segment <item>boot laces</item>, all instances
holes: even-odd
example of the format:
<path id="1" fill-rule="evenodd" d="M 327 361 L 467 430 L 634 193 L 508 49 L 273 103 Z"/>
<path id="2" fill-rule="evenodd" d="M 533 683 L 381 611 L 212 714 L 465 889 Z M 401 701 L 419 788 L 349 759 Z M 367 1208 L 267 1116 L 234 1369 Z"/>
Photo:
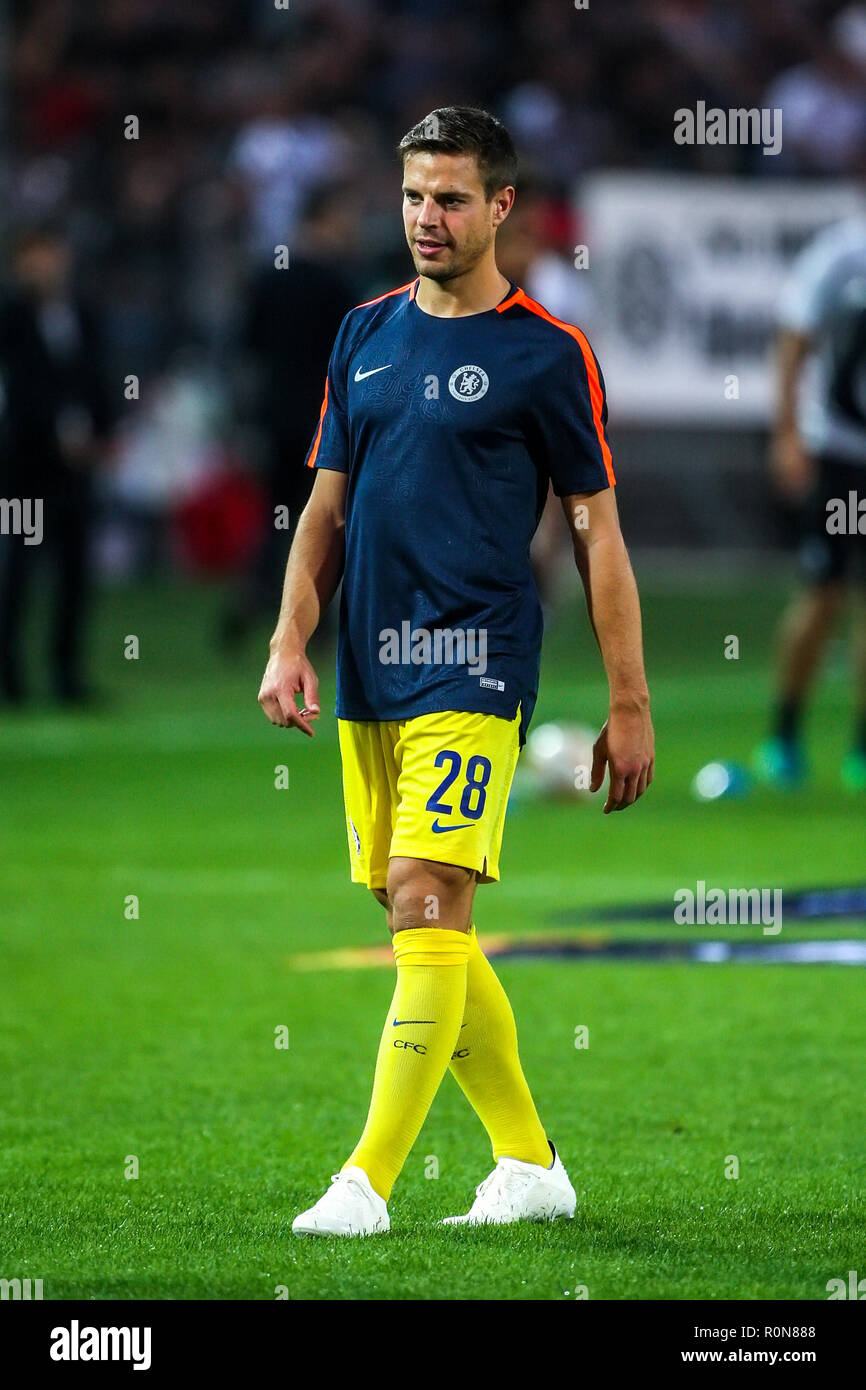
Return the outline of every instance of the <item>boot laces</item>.
<path id="1" fill-rule="evenodd" d="M 537 1181 L 537 1175 L 524 1169 L 519 1169 L 499 1164 L 476 1189 L 476 1196 L 480 1198 L 489 1196 L 496 1199 L 507 1201 L 518 1196 L 529 1186 Z"/>
<path id="2" fill-rule="evenodd" d="M 329 1190 L 328 1195 L 345 1201 L 356 1196 L 361 1196 L 369 1202 L 369 1192 L 363 1183 L 353 1174 L 348 1174 L 341 1172 L 331 1176 L 332 1186 Z M 338 1185 L 335 1189 L 334 1184 Z"/>

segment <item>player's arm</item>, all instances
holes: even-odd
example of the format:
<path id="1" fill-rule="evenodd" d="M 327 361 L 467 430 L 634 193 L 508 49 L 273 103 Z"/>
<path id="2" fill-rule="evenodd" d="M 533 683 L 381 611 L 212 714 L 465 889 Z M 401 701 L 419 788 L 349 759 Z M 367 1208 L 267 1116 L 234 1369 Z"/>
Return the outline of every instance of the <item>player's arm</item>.
<path id="1" fill-rule="evenodd" d="M 780 492 L 791 498 L 801 497 L 807 489 L 813 473 L 813 465 L 802 444 L 797 425 L 797 400 L 805 363 L 813 348 L 813 339 L 808 333 L 784 329 L 778 334 L 776 351 L 777 393 L 775 429 L 771 443 L 770 459 L 772 475 Z"/>
<path id="2" fill-rule="evenodd" d="M 342 575 L 345 557 L 345 508 L 348 474 L 332 469 L 318 468 L 309 502 L 300 517 L 287 563 L 280 614 L 270 645 L 270 656 L 257 698 L 271 722 L 282 727 L 296 727 L 313 737 L 310 720 L 319 717 L 318 683 L 316 674 L 305 653 L 307 644 L 335 593 Z M 302 711 L 298 710 L 294 697 L 300 691 L 303 697 Z"/>
<path id="3" fill-rule="evenodd" d="M 595 744 L 590 790 L 597 792 L 603 781 L 606 764 L 611 779 L 604 813 L 625 809 L 639 798 L 654 777 L 654 738 L 643 658 L 641 619 L 637 587 L 621 531 L 613 487 L 599 491 L 562 496 L 561 501 L 571 531 L 576 565 L 584 587 L 589 615 L 603 659 L 610 690 L 610 714 Z"/>

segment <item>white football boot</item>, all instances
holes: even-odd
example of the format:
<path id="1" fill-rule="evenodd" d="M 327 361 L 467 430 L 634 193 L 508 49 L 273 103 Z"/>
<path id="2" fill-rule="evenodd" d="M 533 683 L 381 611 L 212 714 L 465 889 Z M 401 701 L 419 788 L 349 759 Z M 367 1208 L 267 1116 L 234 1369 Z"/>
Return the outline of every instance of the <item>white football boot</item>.
<path id="1" fill-rule="evenodd" d="M 560 1157 L 551 1143 L 554 1161 L 550 1168 L 507 1157 L 500 1158 L 494 1170 L 477 1188 L 475 1200 L 468 1214 L 445 1218 L 440 1224 L 508 1224 L 522 1220 L 545 1221 L 561 1217 L 574 1218 L 576 1204 L 576 1195 Z"/>
<path id="2" fill-rule="evenodd" d="M 331 1177 L 331 1186 L 313 1207 L 296 1217 L 291 1227 L 295 1235 L 333 1236 L 361 1236 L 390 1231 L 390 1222 L 386 1203 L 372 1187 L 365 1171 L 358 1166 L 351 1166 Z"/>

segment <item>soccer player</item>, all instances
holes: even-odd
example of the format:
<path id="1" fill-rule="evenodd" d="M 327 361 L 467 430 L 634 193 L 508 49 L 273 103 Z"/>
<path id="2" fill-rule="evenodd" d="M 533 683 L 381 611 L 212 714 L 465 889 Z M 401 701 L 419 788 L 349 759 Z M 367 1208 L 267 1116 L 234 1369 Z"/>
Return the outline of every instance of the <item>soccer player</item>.
<path id="1" fill-rule="evenodd" d="M 551 478 L 573 535 L 575 557 L 610 684 L 610 714 L 594 747 L 593 790 L 611 773 L 605 813 L 631 807 L 652 780 L 654 755 L 637 591 L 617 520 L 604 388 L 598 364 L 581 330 L 555 319 L 496 269 L 495 236 L 515 200 L 516 156 L 507 130 L 485 111 L 461 107 L 436 109 L 401 140 L 404 229 L 417 274 L 410 282 L 352 310 L 341 324 L 330 361 L 319 423 L 306 462 L 317 474 L 288 559 L 282 606 L 258 699 L 272 723 L 311 735 L 320 710 L 317 679 L 305 648 L 342 575 L 336 705 L 352 880 L 366 885 L 386 909 L 398 977 L 381 1038 L 368 1117 L 361 1137 L 323 1197 L 292 1223 L 295 1234 L 362 1235 L 389 1230 L 387 1201 L 446 1071 L 450 1069 L 489 1134 L 496 1165 L 466 1215 L 446 1218 L 476 1224 L 574 1216 L 575 1191 L 535 1109 L 520 1063 L 514 1018 L 506 994 L 477 942 L 472 914 L 476 884 L 498 881 L 500 848 L 510 785 L 538 691 L 541 619 L 528 553 Z"/>
<path id="2" fill-rule="evenodd" d="M 859 583 L 858 608 L 854 627 L 857 703 L 852 741 L 842 766 L 842 782 L 850 791 L 866 791 L 866 616 L 862 588 L 866 572 L 866 519 L 859 507 L 866 494 L 866 211 L 820 232 L 797 260 L 782 298 L 778 350 L 779 398 L 771 458 L 775 482 L 784 496 L 799 505 L 802 534 L 798 557 L 804 586 L 788 607 L 780 627 L 776 699 L 771 736 L 754 752 L 754 768 L 759 777 L 780 787 L 797 787 L 808 772 L 802 740 L 803 714 L 825 646 L 841 611 L 852 581 Z"/>

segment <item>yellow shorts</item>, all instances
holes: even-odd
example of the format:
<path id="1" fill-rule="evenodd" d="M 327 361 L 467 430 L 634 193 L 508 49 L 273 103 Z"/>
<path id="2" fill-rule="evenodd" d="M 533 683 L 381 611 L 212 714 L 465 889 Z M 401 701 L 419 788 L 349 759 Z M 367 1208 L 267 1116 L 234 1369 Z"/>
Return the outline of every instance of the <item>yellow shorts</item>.
<path id="1" fill-rule="evenodd" d="M 460 865 L 477 871 L 480 883 L 499 880 L 499 859 L 506 809 L 519 751 L 520 709 L 512 721 L 490 714 L 448 711 L 431 713 L 396 722 L 338 720 L 352 881 L 384 890 L 390 857 L 410 857 Z"/>

